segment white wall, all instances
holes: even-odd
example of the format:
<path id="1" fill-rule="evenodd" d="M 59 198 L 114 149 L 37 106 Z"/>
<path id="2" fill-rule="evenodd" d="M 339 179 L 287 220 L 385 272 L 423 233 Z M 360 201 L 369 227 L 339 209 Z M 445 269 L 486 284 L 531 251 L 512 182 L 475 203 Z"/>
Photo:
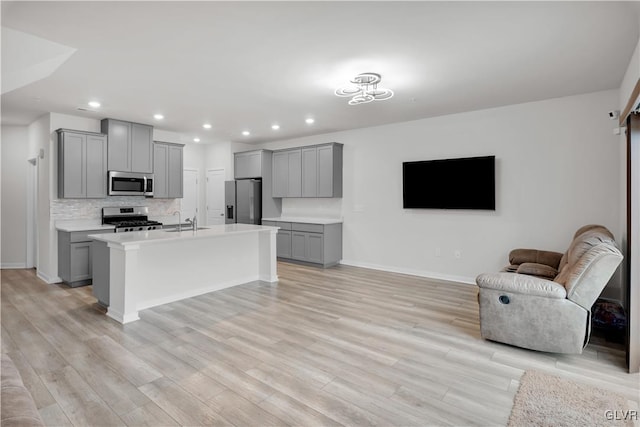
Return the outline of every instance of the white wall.
<path id="1" fill-rule="evenodd" d="M 232 159 L 233 155 L 230 142 L 222 142 L 208 145 L 205 146 L 205 159 L 206 169 L 224 169 L 225 171 L 226 180 L 233 180 L 233 163 Z"/>
<path id="2" fill-rule="evenodd" d="M 26 207 L 28 144 L 29 134 L 27 126 L 2 126 L 1 133 L 1 234 L 1 268 L 24 268 L 26 264 Z"/>
<path id="3" fill-rule="evenodd" d="M 304 199 L 283 199 L 283 213 L 317 215 L 317 208 L 328 214 L 344 217 L 343 263 L 474 283 L 476 274 L 498 270 L 506 264 L 508 252 L 517 246 L 565 251 L 577 227 L 590 223 L 604 224 L 619 238 L 622 227 L 620 218 L 619 165 L 621 147 L 606 113 L 618 105 L 618 91 L 614 90 L 402 123 L 335 133 L 267 144 L 261 147 L 270 149 L 330 142 L 344 143 L 344 184 L 342 200 Z M 497 160 L 497 211 L 402 210 L 402 161 L 475 156 L 495 155 Z M 460 259 L 453 258 L 456 250 L 463 252 Z M 617 281 L 611 293 L 618 295 Z M 442 256 L 436 257 L 436 248 L 440 248 Z"/>

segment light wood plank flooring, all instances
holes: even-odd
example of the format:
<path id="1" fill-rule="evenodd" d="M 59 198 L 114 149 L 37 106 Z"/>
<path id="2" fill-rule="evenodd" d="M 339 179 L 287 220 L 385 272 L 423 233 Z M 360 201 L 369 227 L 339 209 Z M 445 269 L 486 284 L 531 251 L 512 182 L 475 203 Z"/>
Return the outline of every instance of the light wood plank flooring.
<path id="1" fill-rule="evenodd" d="M 639 376 L 625 373 L 623 352 L 591 343 L 580 357 L 533 352 L 480 339 L 476 287 L 345 266 L 325 270 L 279 262 L 279 283 L 273 284 L 254 282 L 140 312 L 141 320 L 124 326 L 106 317 L 93 298 L 90 287 L 72 289 L 59 285 L 46 285 L 30 270 L 2 270 L 1 330 L 2 352 L 8 353 L 15 362 L 47 425 L 129 425 L 342 426 L 506 425 L 521 374 L 528 369 L 536 369 L 624 394 L 634 409 L 638 406 Z"/>

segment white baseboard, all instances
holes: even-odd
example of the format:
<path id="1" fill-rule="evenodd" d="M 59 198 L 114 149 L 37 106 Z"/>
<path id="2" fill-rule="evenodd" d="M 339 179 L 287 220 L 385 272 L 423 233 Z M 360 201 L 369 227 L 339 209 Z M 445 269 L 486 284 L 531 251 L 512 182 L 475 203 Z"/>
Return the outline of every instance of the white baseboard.
<path id="1" fill-rule="evenodd" d="M 26 263 L 2 263 L 0 266 L 1 269 L 25 269 L 27 268 Z"/>
<path id="2" fill-rule="evenodd" d="M 370 269 L 416 276 L 437 280 L 453 282 L 474 285 L 476 284 L 475 279 L 470 277 L 450 275 L 422 270 L 408 269 L 362 262 L 349 260 L 342 260 L 340 264 Z"/>
<path id="3" fill-rule="evenodd" d="M 58 277 L 51 277 L 42 272 L 43 271 L 38 270 L 36 274 L 37 274 L 38 279 L 39 278 L 48 284 L 58 283 L 62 282 L 62 279 Z"/>

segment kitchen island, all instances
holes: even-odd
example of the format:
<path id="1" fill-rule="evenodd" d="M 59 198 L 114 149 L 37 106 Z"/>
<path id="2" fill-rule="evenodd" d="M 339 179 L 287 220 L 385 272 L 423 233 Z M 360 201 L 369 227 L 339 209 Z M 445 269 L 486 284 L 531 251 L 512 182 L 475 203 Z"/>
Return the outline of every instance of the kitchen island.
<path id="1" fill-rule="evenodd" d="M 122 233 L 89 235 L 94 239 L 94 248 L 106 252 L 108 256 L 94 258 L 94 282 L 94 286 L 99 286 L 100 277 L 95 274 L 100 272 L 108 287 L 108 302 L 107 315 L 123 324 L 139 319 L 138 311 L 148 308 L 257 280 L 272 282 L 277 281 L 276 247 L 277 227 L 242 224 L 211 225 L 201 230 L 169 231 L 158 230 Z"/>

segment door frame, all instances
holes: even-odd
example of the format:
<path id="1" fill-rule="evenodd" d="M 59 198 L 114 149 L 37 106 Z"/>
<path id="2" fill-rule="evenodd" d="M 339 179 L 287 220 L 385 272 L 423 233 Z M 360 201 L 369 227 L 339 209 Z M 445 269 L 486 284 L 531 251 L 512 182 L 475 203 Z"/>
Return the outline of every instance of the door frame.
<path id="1" fill-rule="evenodd" d="M 183 174 L 182 178 L 183 182 L 183 198 L 184 196 L 184 173 L 188 171 L 196 173 L 196 198 L 195 202 L 196 206 L 196 214 L 199 224 L 202 219 L 200 211 L 200 207 L 199 203 L 200 201 L 200 197 L 199 190 L 200 192 L 199 182 L 200 180 L 199 169 L 195 168 L 183 168 Z M 182 198 L 180 201 L 180 210 L 182 216 L 182 203 L 184 199 Z"/>
<path id="2" fill-rule="evenodd" d="M 208 190 L 209 182 L 208 178 L 209 172 L 220 171 L 222 172 L 222 176 L 224 177 L 222 190 L 223 190 L 222 206 L 221 207 L 223 213 L 225 208 L 224 193 L 224 182 L 227 181 L 226 172 L 225 168 L 208 168 L 205 172 L 205 214 L 204 223 L 208 225 L 208 212 L 209 202 L 208 198 L 209 192 Z M 223 223 L 224 225 L 224 220 Z"/>
<path id="3" fill-rule="evenodd" d="M 38 210 L 38 156 L 27 160 L 27 169 L 26 214 L 26 247 L 25 268 L 37 268 L 39 256 L 38 231 L 37 222 L 38 218 L 37 214 Z"/>

